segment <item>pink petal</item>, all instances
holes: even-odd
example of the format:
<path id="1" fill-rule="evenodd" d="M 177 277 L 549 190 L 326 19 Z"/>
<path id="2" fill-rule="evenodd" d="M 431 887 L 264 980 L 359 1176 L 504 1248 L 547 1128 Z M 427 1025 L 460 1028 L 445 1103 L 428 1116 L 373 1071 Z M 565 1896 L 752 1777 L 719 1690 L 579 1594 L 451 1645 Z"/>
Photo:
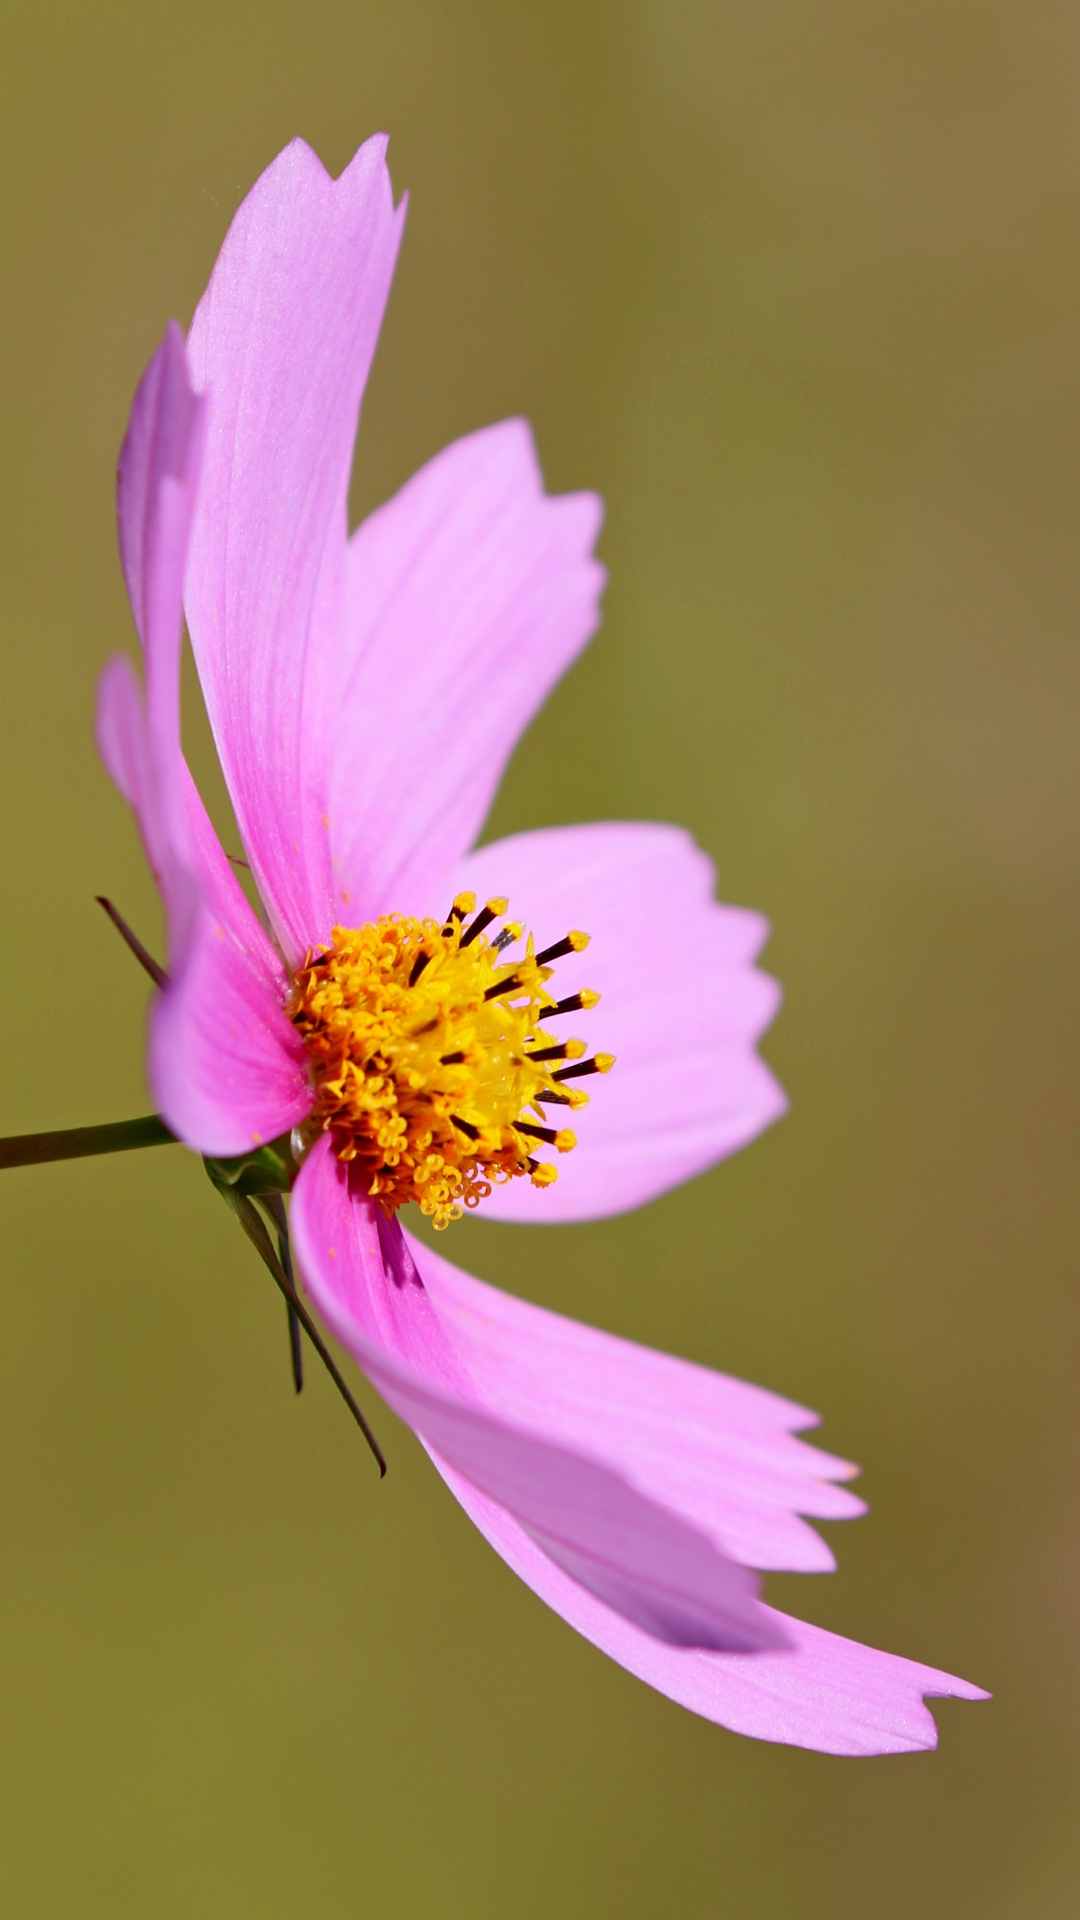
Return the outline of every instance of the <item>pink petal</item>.
<path id="1" fill-rule="evenodd" d="M 603 571 L 590 555 L 600 521 L 600 502 L 592 495 L 545 496 L 530 431 L 523 421 L 510 420 L 471 435 L 444 450 L 357 531 L 349 552 L 346 629 L 352 673 L 340 722 L 331 804 L 338 918 L 366 919 L 386 910 L 444 913 L 446 876 L 480 829 L 508 756 L 536 710 L 596 627 Z"/>
<path id="2" fill-rule="evenodd" d="M 179 666 L 182 578 L 199 472 L 203 405 L 191 389 L 180 332 L 173 326 L 152 360 L 136 394 L 119 469 L 118 510 L 121 555 L 145 660 L 146 696 L 129 662 L 114 658 L 103 672 L 99 694 L 98 741 L 111 776 L 136 813 L 145 846 L 165 903 L 168 925 L 169 986 L 155 1001 L 151 1027 L 151 1080 L 162 1114 L 180 1136 L 204 1152 L 238 1152 L 293 1125 L 311 1106 L 297 1038 L 282 1009 L 282 968 L 229 867 L 182 758 L 179 730 Z"/>
<path id="3" fill-rule="evenodd" d="M 937 1746 L 937 1726 L 922 1701 L 928 1696 L 987 1699 L 986 1691 L 939 1670 L 871 1648 L 765 1608 L 788 1641 L 786 1649 L 742 1654 L 704 1651 L 661 1644 L 567 1578 L 534 1544 L 518 1523 L 429 1447 L 433 1460 L 457 1498 L 496 1551 L 530 1587 L 574 1628 L 638 1677 L 684 1707 L 737 1733 L 833 1754 L 866 1756 L 929 1749 Z"/>
<path id="4" fill-rule="evenodd" d="M 529 832 L 483 847 L 459 864 L 449 887 L 510 896 L 510 916 L 524 921 L 543 946 L 576 928 L 592 935 L 587 951 L 559 961 L 551 985 L 561 998 L 587 986 L 601 992 L 602 1002 L 593 1012 L 560 1017 L 553 1031 L 617 1056 L 614 1071 L 588 1080 L 589 1105 L 569 1118 L 579 1146 L 558 1159 L 558 1182 L 542 1191 L 519 1179 L 496 1190 L 479 1215 L 534 1223 L 596 1218 L 644 1203 L 741 1147 L 784 1111 L 784 1095 L 753 1049 L 780 999 L 776 984 L 750 964 L 768 929 L 759 915 L 713 902 L 711 864 L 685 833 L 669 826 L 611 823 Z"/>
<path id="5" fill-rule="evenodd" d="M 358 410 L 391 281 L 403 216 L 393 210 L 383 137 L 367 142 L 336 181 L 304 143 L 295 141 L 267 169 L 236 214 L 193 324 L 189 348 L 194 380 L 211 398 L 207 450 L 186 586 L 189 625 L 215 739 L 255 877 L 290 962 L 328 931 L 332 916 L 326 789 L 347 660 L 341 649 L 341 600 L 346 547 L 346 499 Z"/>
<path id="6" fill-rule="evenodd" d="M 617 1617 L 632 1618 L 647 1635 L 681 1645 L 762 1646 L 755 1579 L 723 1554 L 699 1531 L 595 1458 L 592 1448 L 568 1448 L 514 1417 L 484 1406 L 421 1281 L 396 1223 L 388 1223 L 370 1202 L 353 1199 L 326 1136 L 311 1150 L 292 1196 L 292 1230 L 302 1271 L 321 1311 L 393 1409 L 473 1487 L 516 1516 L 543 1560 L 561 1569 L 571 1588 L 601 1596 Z"/>
<path id="7" fill-rule="evenodd" d="M 204 1154 L 235 1155 L 272 1140 L 299 1124 L 311 1109 L 311 1092 L 299 1039 L 284 1012 L 281 979 L 270 980 L 251 950 L 244 950 L 225 917 L 215 917 L 213 904 L 208 900 L 186 953 L 175 962 L 168 989 L 158 996 L 151 1013 L 149 1076 L 159 1111 L 180 1139 Z M 252 917 L 251 926 L 258 941 L 265 938 Z"/>
<path id="8" fill-rule="evenodd" d="M 110 695 L 116 703 L 115 725 L 105 716 L 101 743 L 112 772 L 108 751 L 111 739 L 126 740 L 125 780 L 138 782 L 142 799 L 142 824 L 159 883 L 164 883 L 168 851 L 184 838 L 184 806 L 174 771 L 180 735 L 179 680 L 182 584 L 205 440 L 205 404 L 191 388 L 181 331 L 172 323 L 147 367 L 135 395 L 117 470 L 117 522 L 121 559 L 135 623 L 144 651 L 146 686 L 144 746 L 137 748 L 131 693 Z M 125 796 L 134 804 L 136 794 L 118 779 Z"/>
<path id="9" fill-rule="evenodd" d="M 406 1235 L 431 1305 L 487 1407 L 521 1420 L 563 1444 L 597 1453 L 636 1485 L 689 1521 L 745 1566 L 806 1572 L 831 1569 L 834 1556 L 800 1514 L 836 1519 L 864 1512 L 863 1502 L 830 1481 L 851 1475 L 854 1468 L 793 1437 L 793 1430 L 815 1424 L 815 1415 L 760 1388 L 607 1334 L 514 1298 L 467 1275 Z"/>

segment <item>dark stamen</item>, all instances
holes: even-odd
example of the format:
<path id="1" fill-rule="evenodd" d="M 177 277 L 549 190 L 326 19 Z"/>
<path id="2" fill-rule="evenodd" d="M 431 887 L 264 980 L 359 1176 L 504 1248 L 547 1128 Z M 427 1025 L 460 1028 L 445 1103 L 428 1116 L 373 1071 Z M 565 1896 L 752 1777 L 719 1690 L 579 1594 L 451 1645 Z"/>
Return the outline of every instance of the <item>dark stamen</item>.
<path id="1" fill-rule="evenodd" d="M 546 1104 L 556 1104 L 570 1106 L 575 1104 L 570 1095 L 549 1091 L 542 1091 L 536 1097 L 538 1102 Z"/>
<path id="2" fill-rule="evenodd" d="M 468 1138 L 473 1141 L 477 1140 L 480 1136 L 480 1131 L 477 1127 L 455 1114 L 450 1115 L 451 1123 Z"/>
<path id="3" fill-rule="evenodd" d="M 555 1144 L 558 1137 L 557 1129 L 537 1126 L 529 1123 L 519 1121 L 513 1123 L 515 1130 L 528 1136 L 542 1141 L 548 1144 Z"/>
<path id="4" fill-rule="evenodd" d="M 464 1051 L 459 1050 L 440 1057 L 440 1064 L 460 1064 L 465 1062 L 467 1056 Z"/>
<path id="5" fill-rule="evenodd" d="M 597 1059 L 590 1059 L 556 1070 L 551 1077 L 557 1081 L 561 1081 L 605 1071 L 604 1067 L 598 1064 Z"/>
<path id="6" fill-rule="evenodd" d="M 520 936 L 519 930 L 513 927 L 507 927 L 502 930 L 492 942 L 492 950 L 497 953 L 502 952 Z"/>
<path id="7" fill-rule="evenodd" d="M 521 985 L 520 979 L 515 973 L 506 979 L 493 985 L 486 990 L 484 996 L 485 1001 L 489 1001 L 506 993 L 520 989 Z"/>
<path id="8" fill-rule="evenodd" d="M 581 993 L 576 993 L 542 1009 L 539 1017 L 542 1022 L 563 1014 L 585 1010 L 585 1003 Z"/>
<path id="9" fill-rule="evenodd" d="M 550 963 L 580 949 L 568 935 L 564 938 L 553 944 L 536 955 L 536 965 L 544 965 Z"/>
<path id="10" fill-rule="evenodd" d="M 426 950 L 422 950 L 415 958 L 409 975 L 408 984 L 410 988 L 416 985 L 422 974 L 429 963 L 432 956 Z"/>
<path id="11" fill-rule="evenodd" d="M 530 1050 L 526 1058 L 531 1062 L 567 1059 L 569 1046 L 565 1043 L 560 1045 L 554 1045 L 534 1051 Z"/>
<path id="12" fill-rule="evenodd" d="M 477 915 L 460 940 L 460 948 L 467 948 L 486 928 L 497 916 L 495 911 L 490 905 L 486 905 Z"/>

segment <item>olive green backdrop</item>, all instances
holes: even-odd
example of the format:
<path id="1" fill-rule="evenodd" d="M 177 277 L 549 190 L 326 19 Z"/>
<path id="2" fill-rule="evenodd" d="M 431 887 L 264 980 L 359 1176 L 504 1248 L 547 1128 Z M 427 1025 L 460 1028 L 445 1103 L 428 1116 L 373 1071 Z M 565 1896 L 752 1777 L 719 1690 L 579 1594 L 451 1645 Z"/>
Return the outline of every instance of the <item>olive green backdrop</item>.
<path id="1" fill-rule="evenodd" d="M 937 1755 L 845 1763 L 738 1740 L 671 1707 L 576 1638 L 502 1568 L 386 1413 L 392 1474 L 383 1486 L 321 1377 L 293 1401 L 279 1304 L 200 1172 L 183 1151 L 4 1175 L 2 1695 L 5 1715 L 0 1872 L 12 1914 L 179 1916 L 752 1916 L 1067 1915 L 1076 1578 L 1065 1290 L 1076 1223 L 1065 1216 L 1076 1045 L 1075 716 L 1080 23 L 1074 6 L 887 0 L 710 4 L 325 0 L 176 6 L 5 0 L 3 610 L 3 1132 L 142 1112 L 143 981 L 92 902 L 104 890 L 155 940 L 158 917 L 130 823 L 98 767 L 90 733 L 95 674 L 130 631 L 114 549 L 112 471 L 132 387 L 168 315 L 187 321 L 236 201 L 284 140 L 302 131 L 335 169 L 380 126 L 413 206 L 357 460 L 358 513 L 453 435 L 514 410 L 533 418 L 551 485 L 604 491 L 611 584 L 603 635 L 533 727 L 496 805 L 495 830 L 602 815 L 685 820 L 716 859 L 722 896 L 767 910 L 787 1002 L 765 1049 L 793 1096 L 791 1117 L 748 1152 L 631 1219 L 548 1234 L 462 1225 L 451 1256 L 545 1303 L 770 1384 L 825 1411 L 824 1443 L 863 1461 L 870 1517 L 833 1530 L 838 1576 L 771 1582 L 770 1593 L 825 1624 L 958 1670 L 996 1690 L 990 1707 L 942 1706 Z"/>

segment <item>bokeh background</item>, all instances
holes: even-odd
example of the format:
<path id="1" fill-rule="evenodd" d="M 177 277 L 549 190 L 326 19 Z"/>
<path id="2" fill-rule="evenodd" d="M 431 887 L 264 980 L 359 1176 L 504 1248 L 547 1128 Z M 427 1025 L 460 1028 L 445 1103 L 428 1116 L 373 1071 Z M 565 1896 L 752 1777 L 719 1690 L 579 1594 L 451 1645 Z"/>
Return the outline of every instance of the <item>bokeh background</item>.
<path id="1" fill-rule="evenodd" d="M 159 925 L 130 822 L 99 771 L 90 734 L 95 673 L 130 630 L 114 551 L 112 473 L 131 388 L 168 315 L 187 321 L 235 203 L 276 149 L 301 130 L 336 170 L 368 131 L 388 127 L 396 182 L 413 193 L 405 250 L 367 404 L 355 490 L 359 513 L 453 435 L 512 411 L 532 416 L 552 486 L 602 489 L 611 582 L 602 637 L 545 710 L 513 763 L 492 827 L 615 815 L 682 819 L 716 858 L 721 896 L 767 910 L 787 1002 L 765 1049 L 793 1096 L 791 1117 L 746 1153 L 633 1218 L 546 1236 L 468 1224 L 452 1256 L 527 1296 L 772 1385 L 825 1410 L 824 1443 L 864 1462 L 870 1518 L 833 1533 L 837 1576 L 772 1582 L 772 1595 L 827 1625 L 957 1670 L 996 1690 L 990 1707 L 942 1706 L 937 1755 L 857 1763 L 739 1741 L 655 1697 L 551 1617 L 472 1533 L 404 1431 L 383 1415 L 393 1470 L 382 1487 L 322 1378 L 292 1399 L 279 1303 L 194 1163 L 180 1151 L 3 1176 L 3 1806 L 0 1878 L 12 1914 L 239 1916 L 844 1915 L 1071 1915 L 1076 1576 L 1067 1278 L 1077 1234 L 1068 1202 L 1076 1054 L 1075 728 L 1080 19 L 1070 1 L 826 0 L 821 5 L 599 0 L 131 4 L 4 0 L 4 674 L 3 1132 L 142 1112 L 143 983 L 91 899 L 108 890 L 141 929 Z"/>

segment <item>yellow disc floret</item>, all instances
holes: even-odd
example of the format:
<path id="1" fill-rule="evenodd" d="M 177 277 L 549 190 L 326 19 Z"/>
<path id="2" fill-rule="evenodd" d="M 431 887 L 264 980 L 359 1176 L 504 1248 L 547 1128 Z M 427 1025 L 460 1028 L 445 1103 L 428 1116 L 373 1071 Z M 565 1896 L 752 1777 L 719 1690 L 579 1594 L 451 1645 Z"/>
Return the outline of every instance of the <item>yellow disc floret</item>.
<path id="1" fill-rule="evenodd" d="M 576 1145 L 572 1131 L 548 1125 L 547 1107 L 582 1107 L 588 1096 L 569 1081 L 611 1068 L 612 1055 L 583 1059 L 585 1043 L 544 1032 L 544 1021 L 593 1007 L 600 997 L 587 989 L 558 1001 L 548 989 L 555 960 L 583 950 L 589 937 L 575 930 L 538 954 L 530 935 L 519 959 L 502 957 L 523 939 L 521 925 L 510 922 L 493 938 L 488 931 L 507 909 L 506 898 L 490 899 L 477 914 L 474 895 L 459 894 L 444 922 L 389 915 L 356 929 L 334 927 L 328 949 L 308 952 L 294 979 L 289 1012 L 307 1047 L 314 1092 L 309 1134 L 328 1130 L 359 1191 L 377 1199 L 388 1214 L 413 1200 L 439 1229 L 477 1205 L 500 1183 L 526 1174 L 541 1189 L 558 1178 L 554 1164 L 537 1160 L 534 1148 L 545 1143 L 564 1153 Z"/>

